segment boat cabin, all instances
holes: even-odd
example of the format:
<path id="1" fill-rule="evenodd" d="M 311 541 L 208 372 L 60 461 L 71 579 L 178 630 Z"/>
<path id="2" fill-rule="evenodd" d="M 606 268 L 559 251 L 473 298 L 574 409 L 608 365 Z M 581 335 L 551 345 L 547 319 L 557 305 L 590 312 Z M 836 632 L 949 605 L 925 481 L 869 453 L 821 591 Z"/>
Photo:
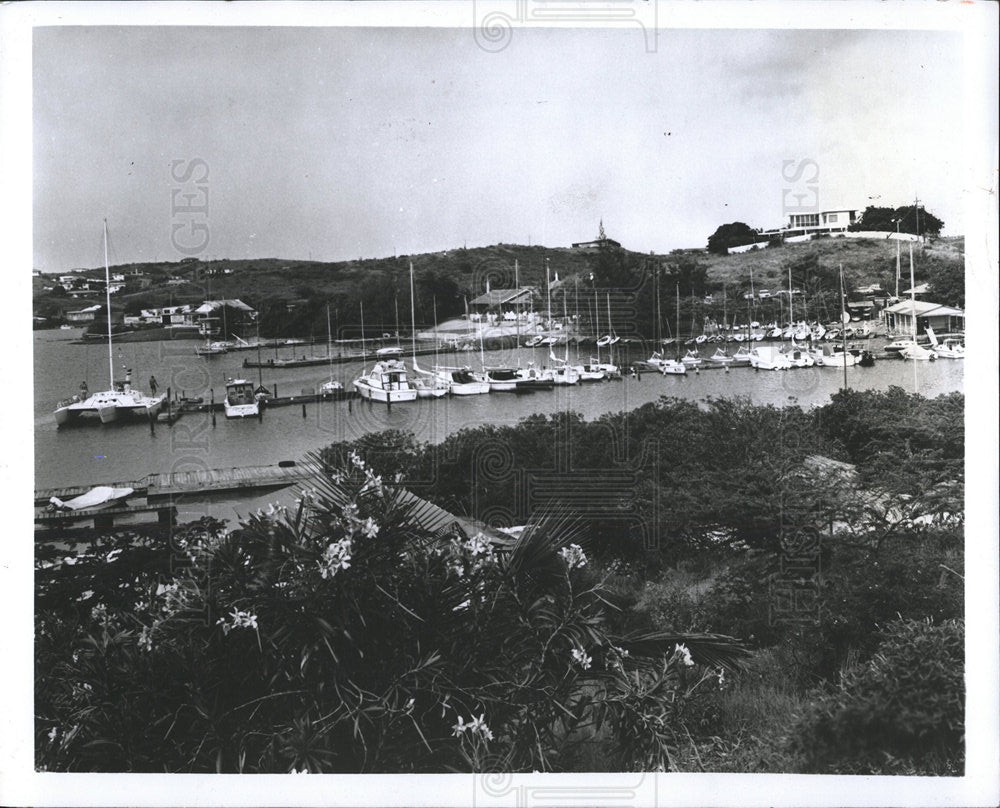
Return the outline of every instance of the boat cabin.
<path id="1" fill-rule="evenodd" d="M 237 379 L 233 380 L 229 380 L 226 385 L 226 401 L 231 406 L 247 405 L 256 403 L 255 393 L 253 384 L 246 380 Z"/>

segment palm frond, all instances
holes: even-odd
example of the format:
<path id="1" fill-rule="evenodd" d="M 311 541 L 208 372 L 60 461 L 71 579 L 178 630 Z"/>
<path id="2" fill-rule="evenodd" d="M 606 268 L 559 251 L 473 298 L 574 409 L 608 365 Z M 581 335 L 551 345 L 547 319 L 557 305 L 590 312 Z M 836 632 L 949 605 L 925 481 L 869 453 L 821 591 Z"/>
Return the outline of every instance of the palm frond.
<path id="1" fill-rule="evenodd" d="M 531 520 L 514 543 L 506 562 L 507 571 L 516 576 L 527 576 L 540 581 L 562 576 L 565 571 L 565 563 L 559 555 L 559 550 L 573 543 L 584 545 L 584 524 L 579 514 L 571 511 L 566 505 L 548 504 L 532 516 Z"/>
<path id="2" fill-rule="evenodd" d="M 687 647 L 694 662 L 711 667 L 719 667 L 735 672 L 741 668 L 743 660 L 749 655 L 750 651 L 743 641 L 727 635 L 708 633 L 685 633 L 652 632 L 641 634 L 634 634 L 614 639 L 613 642 L 627 650 L 631 657 L 641 657 L 652 659 L 672 652 L 676 645 L 683 645 Z"/>

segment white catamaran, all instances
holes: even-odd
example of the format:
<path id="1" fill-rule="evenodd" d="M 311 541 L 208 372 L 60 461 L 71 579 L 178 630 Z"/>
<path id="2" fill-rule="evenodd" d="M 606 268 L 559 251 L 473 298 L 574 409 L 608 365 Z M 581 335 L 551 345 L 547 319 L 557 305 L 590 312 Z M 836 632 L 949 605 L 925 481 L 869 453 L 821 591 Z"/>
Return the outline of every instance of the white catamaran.
<path id="1" fill-rule="evenodd" d="M 107 223 L 105 219 L 104 226 L 104 250 L 106 277 L 106 297 L 108 333 L 109 390 L 90 394 L 84 382 L 79 393 L 58 403 L 54 411 L 54 415 L 57 425 L 61 426 L 84 417 L 97 415 L 101 423 L 113 423 L 123 416 L 141 416 L 148 419 L 156 417 L 165 399 L 165 394 L 147 395 L 131 387 L 131 369 L 127 370 L 123 381 L 114 381 L 110 296 L 110 278 L 107 241 Z"/>

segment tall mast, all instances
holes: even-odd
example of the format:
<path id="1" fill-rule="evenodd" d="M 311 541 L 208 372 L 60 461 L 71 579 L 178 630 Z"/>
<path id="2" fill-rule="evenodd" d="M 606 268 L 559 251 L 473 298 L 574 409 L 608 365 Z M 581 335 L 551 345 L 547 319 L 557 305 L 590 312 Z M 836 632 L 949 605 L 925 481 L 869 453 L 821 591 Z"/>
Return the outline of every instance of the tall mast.
<path id="1" fill-rule="evenodd" d="M 551 328 L 551 293 L 549 275 L 549 261 L 546 257 L 546 271 L 547 293 L 547 318 L 546 329 Z"/>
<path id="2" fill-rule="evenodd" d="M 104 218 L 104 229 L 103 233 L 104 243 L 104 251 L 106 275 L 106 299 L 107 313 L 108 335 L 109 380 L 109 390 L 114 390 L 114 380 L 111 319 L 110 292 L 110 277 L 108 257 L 107 230 L 107 222 Z"/>
<path id="3" fill-rule="evenodd" d="M 328 351 L 329 365 L 331 381 L 333 380 L 332 342 L 332 333 L 330 317 L 330 306 L 327 302 L 326 313 L 328 336 L 328 346 L 327 344 Z"/>
<path id="4" fill-rule="evenodd" d="M 610 293 L 606 293 L 607 295 L 608 322 L 609 334 L 613 339 L 616 336 L 612 325 L 610 303 Z M 614 342 L 613 341 L 609 343 L 609 359 L 608 357 L 609 364 L 613 364 L 613 347 Z"/>
<path id="5" fill-rule="evenodd" d="M 794 318 L 793 314 L 794 310 L 793 303 L 793 297 L 792 280 L 791 267 L 789 266 L 788 274 L 789 280 L 789 291 L 790 313 L 789 319 L 790 323 L 794 325 Z"/>
<path id="6" fill-rule="evenodd" d="M 411 306 L 411 342 L 412 358 L 415 365 L 416 362 L 415 333 L 415 313 L 414 292 L 413 269 L 412 262 L 410 262 L 409 271 Z"/>
<path id="7" fill-rule="evenodd" d="M 676 284 L 676 336 L 675 334 L 676 357 L 680 358 L 680 308 L 679 285 L 679 280 Z"/>
<path id="8" fill-rule="evenodd" d="M 842 264 L 839 265 L 840 288 L 840 292 L 842 312 L 842 327 L 841 331 L 843 356 L 842 356 L 844 380 L 844 388 L 847 389 L 847 359 L 846 336 L 846 329 L 850 319 L 849 315 L 847 312 L 844 300 L 844 289 Z"/>
<path id="9" fill-rule="evenodd" d="M 913 342 L 916 343 L 917 339 L 916 311 L 915 304 L 914 279 L 913 250 L 913 245 L 910 241 L 909 248 L 910 279 L 911 314 L 912 320 L 912 334 Z"/>
<path id="10" fill-rule="evenodd" d="M 901 271 L 900 262 L 900 241 L 899 236 L 900 232 L 899 227 L 899 219 L 896 220 L 897 228 L 897 238 L 896 243 L 897 247 L 896 264 L 896 277 L 895 296 L 898 304 L 899 292 L 899 283 Z"/>
<path id="11" fill-rule="evenodd" d="M 600 344 L 599 321 L 599 314 L 598 299 L 595 286 L 595 298 L 594 296 L 595 312 L 594 328 L 597 354 L 597 363 L 600 364 Z"/>
<path id="12" fill-rule="evenodd" d="M 363 371 L 366 364 L 365 339 L 364 319 L 363 310 L 363 298 L 360 302 L 361 331 L 362 354 L 363 364 Z"/>

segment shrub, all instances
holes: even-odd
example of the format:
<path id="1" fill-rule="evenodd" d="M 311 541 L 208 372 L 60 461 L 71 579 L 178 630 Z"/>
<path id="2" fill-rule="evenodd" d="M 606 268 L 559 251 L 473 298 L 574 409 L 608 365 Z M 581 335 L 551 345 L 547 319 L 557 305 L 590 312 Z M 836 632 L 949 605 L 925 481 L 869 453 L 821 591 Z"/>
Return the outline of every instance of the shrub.
<path id="1" fill-rule="evenodd" d="M 964 767 L 964 622 L 952 619 L 936 625 L 929 620 L 894 621 L 882 634 L 882 640 L 872 660 L 850 667 L 836 686 L 827 690 L 796 722 L 789 741 L 800 752 L 803 771 L 818 773 L 960 775 Z"/>

